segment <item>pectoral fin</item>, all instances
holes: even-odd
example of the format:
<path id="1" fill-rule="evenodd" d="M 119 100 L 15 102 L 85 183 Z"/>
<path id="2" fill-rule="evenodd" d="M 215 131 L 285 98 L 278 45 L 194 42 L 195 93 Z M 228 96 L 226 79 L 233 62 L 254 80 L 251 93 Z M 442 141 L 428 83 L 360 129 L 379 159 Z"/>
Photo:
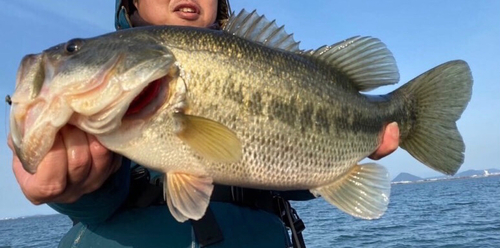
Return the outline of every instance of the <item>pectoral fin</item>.
<path id="1" fill-rule="evenodd" d="M 212 179 L 209 177 L 203 177 L 180 173 L 166 173 L 166 181 L 164 184 L 164 196 L 170 211 L 174 218 L 179 222 L 183 222 L 189 219 L 198 220 L 204 215 L 209 203 L 213 188 Z"/>
<path id="2" fill-rule="evenodd" d="M 201 117 L 176 113 L 174 117 L 177 127 L 177 136 L 181 139 L 194 150 L 202 156 L 215 162 L 236 162 L 240 160 L 242 156 L 242 144 L 234 132 L 220 123 L 212 120 Z"/>
<path id="3" fill-rule="evenodd" d="M 326 200 L 337 207 L 341 210 L 353 216 L 365 219 L 376 219 L 382 216 L 386 210 L 389 202 L 390 188 L 389 174 L 385 168 L 377 164 L 371 163 L 367 164 L 354 166 L 348 173 L 333 183 L 325 186 L 309 190 L 317 196 L 320 195 Z"/>

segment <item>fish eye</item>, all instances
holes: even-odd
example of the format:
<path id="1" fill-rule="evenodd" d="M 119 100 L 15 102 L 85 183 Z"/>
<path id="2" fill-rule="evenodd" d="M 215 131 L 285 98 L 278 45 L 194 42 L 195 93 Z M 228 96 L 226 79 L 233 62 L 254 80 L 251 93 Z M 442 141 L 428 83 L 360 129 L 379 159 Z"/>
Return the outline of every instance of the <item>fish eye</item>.
<path id="1" fill-rule="evenodd" d="M 75 53 L 76 52 L 81 49 L 81 47 L 83 44 L 83 40 L 79 39 L 74 39 L 69 41 L 68 41 L 65 46 L 65 49 L 66 53 L 71 54 Z"/>

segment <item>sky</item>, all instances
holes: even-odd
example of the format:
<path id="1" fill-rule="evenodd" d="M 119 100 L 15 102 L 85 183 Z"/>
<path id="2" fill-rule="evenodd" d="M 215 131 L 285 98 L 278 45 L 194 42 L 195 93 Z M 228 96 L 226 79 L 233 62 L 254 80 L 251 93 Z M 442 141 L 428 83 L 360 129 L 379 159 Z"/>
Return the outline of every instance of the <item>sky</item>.
<path id="1" fill-rule="evenodd" d="M 472 99 L 457 125 L 466 144 L 465 161 L 459 172 L 472 169 L 500 168 L 497 156 L 500 151 L 500 1 L 494 0 L 472 1 L 462 0 L 360 1 L 347 1 L 317 0 L 308 2 L 283 0 L 269 1 L 231 0 L 231 8 L 237 12 L 243 8 L 250 11 L 255 9 L 269 19 L 276 19 L 279 26 L 284 24 L 287 32 L 294 33 L 295 40 L 301 41 L 301 49 L 312 49 L 358 35 L 376 37 L 383 41 L 392 52 L 397 62 L 401 80 L 397 85 L 382 87 L 370 93 L 376 94 L 386 94 L 429 69 L 450 60 L 461 59 L 469 62 L 474 80 Z M 47 48 L 73 38 L 87 38 L 114 31 L 114 1 L 92 0 L 81 1 L 55 0 L 40 1 L 36 0 L 0 0 L 1 31 L 0 40 L 0 95 L 13 94 L 17 69 L 23 56 L 32 53 L 38 53 Z M 46 205 L 34 206 L 24 198 L 11 169 L 12 154 L 7 145 L 9 107 L 4 103 L 4 112 L 1 116 L 0 149 L 0 196 L 0 219 L 39 214 L 56 213 Z M 388 168 L 392 178 L 405 171 L 423 177 L 440 175 L 414 159 L 405 150 L 400 149 L 378 162 Z"/>

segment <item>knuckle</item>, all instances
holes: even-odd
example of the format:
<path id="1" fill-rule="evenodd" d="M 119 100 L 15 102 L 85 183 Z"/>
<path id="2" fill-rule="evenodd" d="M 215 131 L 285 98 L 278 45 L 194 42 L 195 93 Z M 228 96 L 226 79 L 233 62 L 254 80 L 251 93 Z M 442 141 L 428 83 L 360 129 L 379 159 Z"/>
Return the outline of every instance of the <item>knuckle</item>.
<path id="1" fill-rule="evenodd" d="M 107 165 L 111 163 L 113 155 L 114 154 L 105 148 L 98 148 L 96 149 L 91 151 L 92 155 L 93 163 L 97 165 L 101 165 L 102 164 Z"/>
<path id="2" fill-rule="evenodd" d="M 68 158 L 68 173 L 71 174 L 83 172 L 87 170 L 89 168 L 90 164 L 90 160 L 89 156 L 86 156 L 83 155 L 79 156 L 75 156 Z"/>
<path id="3" fill-rule="evenodd" d="M 37 191 L 38 191 L 36 195 L 40 197 L 33 197 L 33 201 L 38 202 L 45 202 L 54 199 L 59 196 L 65 191 L 66 185 L 65 183 L 57 183 L 55 182 L 53 183 L 37 187 Z"/>
<path id="4" fill-rule="evenodd" d="M 110 158 L 112 153 L 106 148 L 97 142 L 94 142 L 90 144 L 90 152 L 93 158 L 101 160 L 104 159 L 108 159 Z"/>

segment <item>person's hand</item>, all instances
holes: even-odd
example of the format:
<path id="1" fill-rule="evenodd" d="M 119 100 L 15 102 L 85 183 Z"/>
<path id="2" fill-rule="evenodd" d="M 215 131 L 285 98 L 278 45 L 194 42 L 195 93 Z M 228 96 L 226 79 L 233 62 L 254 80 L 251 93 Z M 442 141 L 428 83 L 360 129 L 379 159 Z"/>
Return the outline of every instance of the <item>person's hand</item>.
<path id="1" fill-rule="evenodd" d="M 121 156 L 113 153 L 101 145 L 94 136 L 87 134 L 73 126 L 67 125 L 60 130 L 56 137 L 52 148 L 39 165 L 36 174 L 31 174 L 24 170 L 20 161 L 14 151 L 11 137 L 9 134 L 8 144 L 13 152 L 13 170 L 18 183 L 27 199 L 36 205 L 50 202 L 61 203 L 72 203 L 79 199 L 82 195 L 94 191 L 100 187 L 112 173 L 116 172 L 120 168 L 121 162 Z"/>
<path id="2" fill-rule="evenodd" d="M 376 160 L 378 160 L 390 154 L 396 150 L 398 148 L 399 144 L 399 130 L 398 125 L 396 122 L 392 122 L 386 126 L 383 132 L 382 137 L 381 143 L 380 145 L 375 152 L 370 155 L 369 158 Z"/>

